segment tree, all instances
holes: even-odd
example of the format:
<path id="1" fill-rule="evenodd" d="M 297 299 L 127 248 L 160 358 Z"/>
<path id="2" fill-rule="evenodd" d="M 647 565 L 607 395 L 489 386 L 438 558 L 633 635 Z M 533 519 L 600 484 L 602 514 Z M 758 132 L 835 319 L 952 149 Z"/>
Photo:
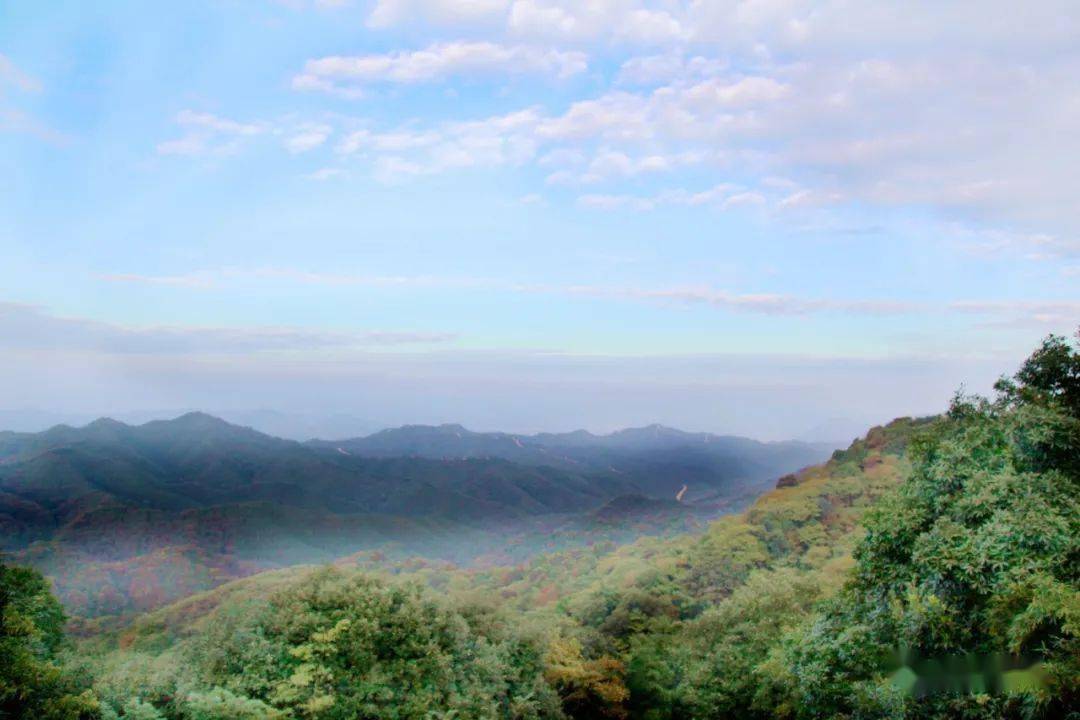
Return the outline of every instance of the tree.
<path id="1" fill-rule="evenodd" d="M 58 661 L 58 654 L 64 643 L 63 628 L 66 619 L 59 603 L 53 596 L 45 579 L 36 571 L 29 568 L 10 566 L 0 560 L 0 719 L 81 720 L 98 717 L 98 704 L 92 693 L 77 682 Z"/>
<path id="2" fill-rule="evenodd" d="M 811 627 L 791 637 L 782 662 L 775 663 L 774 680 L 789 688 L 789 708 L 800 717 L 907 715 L 913 717 L 1061 717 L 1080 706 L 1080 459 L 1080 419 L 1073 406 L 1079 355 L 1063 340 L 1051 337 L 1030 357 L 1013 379 L 1000 381 L 996 400 L 957 396 L 945 422 L 936 424 L 912 445 L 913 472 L 901 488 L 867 515 L 865 539 L 857 546 L 854 575 L 839 598 L 823 610 Z M 1037 660 L 1046 684 L 994 692 L 992 687 L 965 692 L 936 692 L 914 697 L 889 679 L 891 658 L 921 657 L 946 668 L 964 656 L 974 667 L 990 665 L 996 657 Z"/>
<path id="3" fill-rule="evenodd" d="M 196 704 L 190 695 L 191 717 L 206 717 L 204 707 L 228 706 L 233 717 L 245 717 L 240 699 L 274 708 L 287 717 L 345 720 L 360 718 L 424 719 L 432 717 L 493 718 L 535 718 L 559 716 L 556 698 L 541 678 L 540 654 L 521 641 L 480 631 L 459 614 L 428 597 L 416 586 L 390 585 L 359 573 L 348 573 L 328 568 L 309 574 L 299 582 L 275 594 L 264 606 L 248 608 L 242 616 L 223 622 L 191 646 L 188 655 L 197 669 L 197 682 L 217 695 L 202 695 Z M 480 618 L 491 629 L 490 619 Z"/>
<path id="4" fill-rule="evenodd" d="M 1057 402 L 1074 418 L 1080 418 L 1080 353 L 1063 336 L 1049 335 L 1041 345 L 1025 362 L 1012 379 L 1001 379 L 996 387 L 1000 392 L 1011 400 L 1030 402 L 1038 400 Z M 1080 340 L 1080 329 L 1075 336 Z"/>
<path id="5" fill-rule="evenodd" d="M 559 638 L 552 641 L 548 651 L 546 678 L 558 690 L 567 713 L 572 717 L 605 718 L 624 718 L 626 714 L 625 704 L 630 695 L 623 681 L 624 668 L 622 663 L 614 657 L 604 655 L 591 661 L 583 656 L 581 643 L 576 638 Z"/>

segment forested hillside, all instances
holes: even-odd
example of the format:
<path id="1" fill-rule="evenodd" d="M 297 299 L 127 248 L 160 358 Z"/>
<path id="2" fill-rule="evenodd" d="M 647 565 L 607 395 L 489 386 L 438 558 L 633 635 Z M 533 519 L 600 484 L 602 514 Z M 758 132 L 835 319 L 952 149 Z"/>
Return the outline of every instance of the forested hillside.
<path id="1" fill-rule="evenodd" d="M 322 568 L 299 567 L 239 580 L 143 616 L 127 628 L 85 637 L 67 660 L 58 640 L 46 647 L 33 638 L 57 623 L 24 619 L 5 628 L 6 641 L 25 656 L 54 669 L 57 679 L 39 687 L 20 674 L 5 683 L 59 717 L 190 718 L 714 718 L 1065 718 L 1080 712 L 1080 351 L 1062 338 L 1050 338 L 991 399 L 958 395 L 940 418 L 898 420 L 870 432 L 826 463 L 785 477 L 742 513 L 718 519 L 704 533 L 570 549 L 503 568 L 460 569 L 426 560 L 394 563 L 366 552 Z"/>
<path id="2" fill-rule="evenodd" d="M 308 444 L 371 457 L 422 457 L 438 459 L 500 458 L 527 465 L 559 467 L 570 470 L 615 471 L 635 481 L 645 492 L 660 495 L 674 495 L 684 483 L 690 487 L 690 498 L 715 492 L 720 480 L 750 481 L 781 474 L 792 468 L 800 468 L 824 459 L 833 448 L 826 444 L 789 441 L 765 443 L 741 437 L 687 432 L 659 425 L 626 429 L 606 435 L 598 435 L 582 430 L 566 433 L 543 433 L 532 435 L 473 432 L 459 425 L 450 424 L 438 426 L 415 425 L 381 431 L 366 437 L 334 441 L 313 441 Z"/>
<path id="3" fill-rule="evenodd" d="M 417 555 L 460 563 L 504 563 L 596 539 L 631 540 L 643 533 L 669 534 L 692 529 L 756 495 L 780 473 L 813 463 L 824 454 L 821 447 L 797 443 L 767 443 L 663 430 L 662 437 L 647 429 L 608 436 L 579 435 L 566 456 L 528 438 L 531 456 L 474 451 L 486 443 L 525 445 L 506 436 L 412 427 L 373 435 L 378 451 L 365 452 L 361 440 L 304 444 L 275 438 L 198 412 L 133 427 L 104 418 L 81 428 L 60 426 L 39 434 L 0 433 L 0 549 L 42 570 L 53 580 L 66 607 L 83 616 L 119 615 L 143 611 L 261 570 L 308 562 L 325 562 L 360 549 L 378 549 L 396 559 Z M 415 441 L 433 436 L 443 439 L 439 452 L 418 452 Z"/>

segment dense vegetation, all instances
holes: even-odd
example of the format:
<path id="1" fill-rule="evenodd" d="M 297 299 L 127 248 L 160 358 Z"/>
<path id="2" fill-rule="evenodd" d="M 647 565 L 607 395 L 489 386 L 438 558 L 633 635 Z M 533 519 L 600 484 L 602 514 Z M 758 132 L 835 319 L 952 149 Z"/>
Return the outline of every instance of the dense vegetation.
<path id="1" fill-rule="evenodd" d="M 993 400 L 959 395 L 939 419 L 902 419 L 875 429 L 823 465 L 787 476 L 743 513 L 719 519 L 701 534 L 568 549 L 504 568 L 461 569 L 422 560 L 387 564 L 378 555 L 359 554 L 327 568 L 292 568 L 236 581 L 143 616 L 128 628 L 81 639 L 78 656 L 63 665 L 57 606 L 41 617 L 4 624 L 4 641 L 47 671 L 4 675 L 3 697 L 34 697 L 44 711 L 8 714 L 140 718 L 709 718 L 1080 718 L 1080 351 L 1062 338 L 1049 338 L 1012 379 L 1002 379 Z"/>
<path id="2" fill-rule="evenodd" d="M 63 631 L 64 613 L 41 575 L 29 568 L 11 567 L 0 562 L 0 718 L 34 717 L 46 720 L 96 717 L 99 707 L 93 693 L 63 665 L 60 654 L 64 644 Z"/>

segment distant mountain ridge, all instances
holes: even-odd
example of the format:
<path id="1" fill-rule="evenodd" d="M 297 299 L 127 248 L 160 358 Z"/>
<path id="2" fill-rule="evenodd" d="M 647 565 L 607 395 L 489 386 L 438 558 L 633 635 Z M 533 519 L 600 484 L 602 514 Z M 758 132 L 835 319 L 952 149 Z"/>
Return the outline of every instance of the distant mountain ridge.
<path id="1" fill-rule="evenodd" d="M 381 448 L 398 450 L 415 442 L 442 440 L 452 445 L 484 440 L 501 443 L 517 441 L 536 446 L 567 447 L 595 446 L 629 448 L 668 447 L 700 443 L 704 444 L 730 442 L 753 443 L 772 446 L 785 445 L 813 445 L 817 443 L 798 441 L 781 441 L 765 442 L 734 435 L 723 435 L 706 432 L 688 432 L 659 424 L 621 429 L 607 434 L 596 434 L 584 429 L 560 433 L 545 432 L 530 434 L 525 433 L 483 432 L 472 431 L 457 423 L 435 424 L 410 424 L 378 431 L 369 435 L 339 440 L 314 440 L 310 442 L 324 444 L 346 444 L 361 448 L 377 449 Z"/>
<path id="2" fill-rule="evenodd" d="M 675 493 L 684 480 L 692 480 L 694 484 L 712 486 L 718 478 L 752 481 L 781 473 L 783 467 L 800 467 L 824 460 L 834 448 L 828 444 L 805 443 L 795 440 L 767 443 L 743 437 L 705 433 L 689 433 L 654 423 L 598 436 L 583 429 L 566 433 L 539 433 L 534 435 L 473 432 L 458 424 L 406 425 L 366 436 L 333 441 L 313 439 L 308 445 L 336 448 L 357 456 L 378 457 L 414 457 L 438 459 L 499 458 L 532 465 L 550 465 L 571 468 L 655 476 L 666 473 L 670 479 L 661 483 L 646 483 L 646 490 L 658 494 Z"/>
<path id="3" fill-rule="evenodd" d="M 362 513 L 444 517 L 454 520 L 585 510 L 621 494 L 632 493 L 668 499 L 687 484 L 694 495 L 744 492 L 825 457 L 825 448 L 799 443 L 761 443 L 747 439 L 684 432 L 657 425 L 598 436 L 584 431 L 530 436 L 472 432 L 459 425 L 406 426 L 351 440 L 298 442 L 278 438 L 196 411 L 171 420 L 156 420 L 135 427 L 104 417 L 79 428 L 61 425 L 40 433 L 0 433 L 0 492 L 36 506 L 62 524 L 66 511 L 103 498 L 140 507 L 169 510 L 244 502 L 270 502 L 339 514 Z M 23 537 L 22 513 L 8 513 L 0 503 L 0 526 Z"/>
<path id="4" fill-rule="evenodd" d="M 173 420 L 131 426 L 104 418 L 80 428 L 60 426 L 39 434 L 11 434 L 0 437 L 0 488 L 28 499 L 60 507 L 85 496 L 102 494 L 136 505 L 166 510 L 241 502 L 276 502 L 341 514 L 360 512 L 423 515 L 435 496 L 463 507 L 462 513 L 512 516 L 523 506 L 530 512 L 560 512 L 591 499 L 596 503 L 633 486 L 614 477 L 574 477 L 554 468 L 520 467 L 499 458 L 466 458 L 446 460 L 392 456 L 372 457 L 336 452 L 331 448 L 280 439 L 200 413 L 189 413 Z M 536 482 L 544 487 L 526 496 L 513 492 Z"/>
<path id="5" fill-rule="evenodd" d="M 651 528 L 682 527 L 723 512 L 771 486 L 779 476 L 825 458 L 824 449 L 797 443 L 766 444 L 744 439 L 692 434 L 655 426 L 598 437 L 584 432 L 534 436 L 471 432 L 458 425 L 404 427 L 340 442 L 284 440 L 197 411 L 133 426 L 104 417 L 79 428 L 61 425 L 40 433 L 0 432 L 0 552 L 12 553 L 48 571 L 67 600 L 91 614 L 120 612 L 131 603 L 142 608 L 256 569 L 300 562 L 323 561 L 364 549 L 395 547 L 400 555 L 430 555 L 460 561 L 531 544 L 537 537 L 552 545 L 588 535 L 596 518 L 609 522 L 604 533 L 630 537 Z M 685 513 L 674 498 L 684 485 L 691 489 L 682 499 L 696 508 Z M 96 588 L 86 600 L 71 600 L 71 593 L 83 593 L 87 584 Z M 149 592 L 133 584 L 155 577 Z"/>

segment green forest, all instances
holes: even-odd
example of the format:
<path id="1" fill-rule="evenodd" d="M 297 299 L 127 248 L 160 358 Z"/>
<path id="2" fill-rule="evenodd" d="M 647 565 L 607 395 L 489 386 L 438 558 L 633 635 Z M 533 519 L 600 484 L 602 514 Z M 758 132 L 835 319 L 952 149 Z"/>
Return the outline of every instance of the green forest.
<path id="1" fill-rule="evenodd" d="M 47 580 L 33 569 L 0 564 L 0 718 L 137 720 L 575 718 L 666 720 L 698 718 L 1080 718 L 1080 351 L 1070 339 L 1051 336 L 988 398 L 959 393 L 941 416 L 899 419 L 875 428 L 826 462 L 783 477 L 741 513 L 723 516 L 702 531 L 619 544 L 603 538 L 503 567 L 465 568 L 423 559 L 389 561 L 376 553 L 359 553 L 325 566 L 294 566 L 239 579 L 136 617 L 125 624 L 68 621 Z"/>

